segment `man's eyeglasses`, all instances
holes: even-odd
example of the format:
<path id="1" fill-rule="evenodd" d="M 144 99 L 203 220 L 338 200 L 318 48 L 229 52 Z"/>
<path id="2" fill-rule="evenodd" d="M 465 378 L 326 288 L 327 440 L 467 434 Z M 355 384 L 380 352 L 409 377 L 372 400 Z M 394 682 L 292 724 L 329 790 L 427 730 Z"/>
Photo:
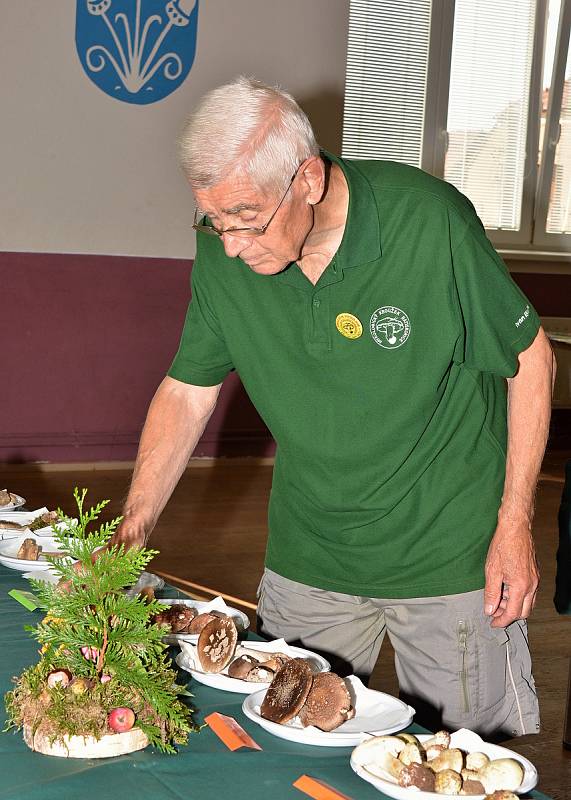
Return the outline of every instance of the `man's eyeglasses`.
<path id="1" fill-rule="evenodd" d="M 201 209 L 196 208 L 194 217 L 193 228 L 198 231 L 221 237 L 225 234 L 229 234 L 240 237 L 257 237 L 263 235 L 266 231 L 282 205 L 297 175 L 298 171 L 297 169 L 289 183 L 278 205 L 265 224 L 260 227 L 245 227 L 241 228 L 235 227 L 224 229 L 219 229 L 212 225 L 204 223 L 205 214 Z"/>

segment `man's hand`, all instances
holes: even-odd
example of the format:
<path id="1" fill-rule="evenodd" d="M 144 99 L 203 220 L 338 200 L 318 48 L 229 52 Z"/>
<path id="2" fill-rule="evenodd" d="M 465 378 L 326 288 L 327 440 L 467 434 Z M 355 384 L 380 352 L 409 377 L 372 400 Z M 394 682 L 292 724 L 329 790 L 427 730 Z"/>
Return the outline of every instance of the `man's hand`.
<path id="1" fill-rule="evenodd" d="M 499 523 L 489 548 L 485 569 L 486 580 L 484 596 L 485 613 L 492 617 L 491 627 L 506 627 L 517 619 L 524 619 L 529 616 L 533 608 L 539 582 L 539 572 L 536 559 L 534 545 L 528 521 L 524 518 L 517 521 L 503 521 Z"/>
<path id="2" fill-rule="evenodd" d="M 144 524 L 140 523 L 136 519 L 126 514 L 121 523 L 107 544 L 107 548 L 114 546 L 124 544 L 126 550 L 133 547 L 140 548 L 145 546 L 148 537 L 146 534 Z"/>
<path id="3" fill-rule="evenodd" d="M 91 554 L 91 561 L 95 562 L 100 555 L 111 547 L 115 545 L 119 546 L 124 543 L 126 550 L 134 547 L 143 548 L 146 543 L 146 538 L 144 528 L 133 520 L 128 519 L 124 519 L 107 544 Z M 64 592 L 70 592 L 72 584 L 70 580 L 62 581 L 58 585 L 59 589 Z M 80 561 L 74 564 L 74 569 L 78 574 L 82 574 L 83 566 Z"/>

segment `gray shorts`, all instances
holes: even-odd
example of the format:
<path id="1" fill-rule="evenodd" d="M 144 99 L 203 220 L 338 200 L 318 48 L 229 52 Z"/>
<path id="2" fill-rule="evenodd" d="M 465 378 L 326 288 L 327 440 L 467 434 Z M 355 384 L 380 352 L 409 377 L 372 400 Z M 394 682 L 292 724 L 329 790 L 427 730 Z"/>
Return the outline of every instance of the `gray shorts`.
<path id="1" fill-rule="evenodd" d="M 539 732 L 539 709 L 532 672 L 525 621 L 516 621 L 506 628 L 492 628 L 483 611 L 483 590 L 445 596 L 404 599 L 384 599 L 355 596 L 318 589 L 288 579 L 266 569 L 258 590 L 258 613 L 262 632 L 320 652 L 331 661 L 333 670 L 343 675 L 354 674 L 367 678 L 373 670 L 386 631 L 393 646 L 401 697 L 416 709 L 416 721 L 432 729 L 467 727 L 489 737 L 510 737 Z"/>

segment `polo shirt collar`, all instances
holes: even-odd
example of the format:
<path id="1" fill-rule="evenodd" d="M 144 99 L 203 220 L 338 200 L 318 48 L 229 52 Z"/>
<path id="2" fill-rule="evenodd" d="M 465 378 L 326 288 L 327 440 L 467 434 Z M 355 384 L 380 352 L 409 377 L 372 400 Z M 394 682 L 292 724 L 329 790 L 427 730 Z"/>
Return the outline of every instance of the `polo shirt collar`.
<path id="1" fill-rule="evenodd" d="M 344 235 L 335 257 L 340 268 L 345 269 L 367 263 L 379 259 L 382 255 L 380 219 L 375 197 L 370 183 L 352 162 L 340 158 L 322 149 L 321 154 L 325 159 L 337 164 L 342 170 L 346 178 L 349 190 L 349 203 L 348 212 Z"/>

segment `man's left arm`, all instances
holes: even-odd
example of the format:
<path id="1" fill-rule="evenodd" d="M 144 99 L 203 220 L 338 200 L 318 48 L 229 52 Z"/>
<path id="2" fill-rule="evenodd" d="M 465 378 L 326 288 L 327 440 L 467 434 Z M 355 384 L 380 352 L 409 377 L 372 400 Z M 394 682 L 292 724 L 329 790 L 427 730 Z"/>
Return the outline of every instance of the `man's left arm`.
<path id="1" fill-rule="evenodd" d="M 505 627 L 515 620 L 528 617 L 533 607 L 539 581 L 539 576 L 532 534 L 535 490 L 548 435 L 553 382 L 555 374 L 555 360 L 546 334 L 541 327 L 532 344 L 519 355 L 519 367 L 516 375 L 508 380 L 508 439 L 505 484 L 498 516 L 498 524 L 489 548 L 485 570 L 485 613 L 492 616 L 492 627 Z"/>

